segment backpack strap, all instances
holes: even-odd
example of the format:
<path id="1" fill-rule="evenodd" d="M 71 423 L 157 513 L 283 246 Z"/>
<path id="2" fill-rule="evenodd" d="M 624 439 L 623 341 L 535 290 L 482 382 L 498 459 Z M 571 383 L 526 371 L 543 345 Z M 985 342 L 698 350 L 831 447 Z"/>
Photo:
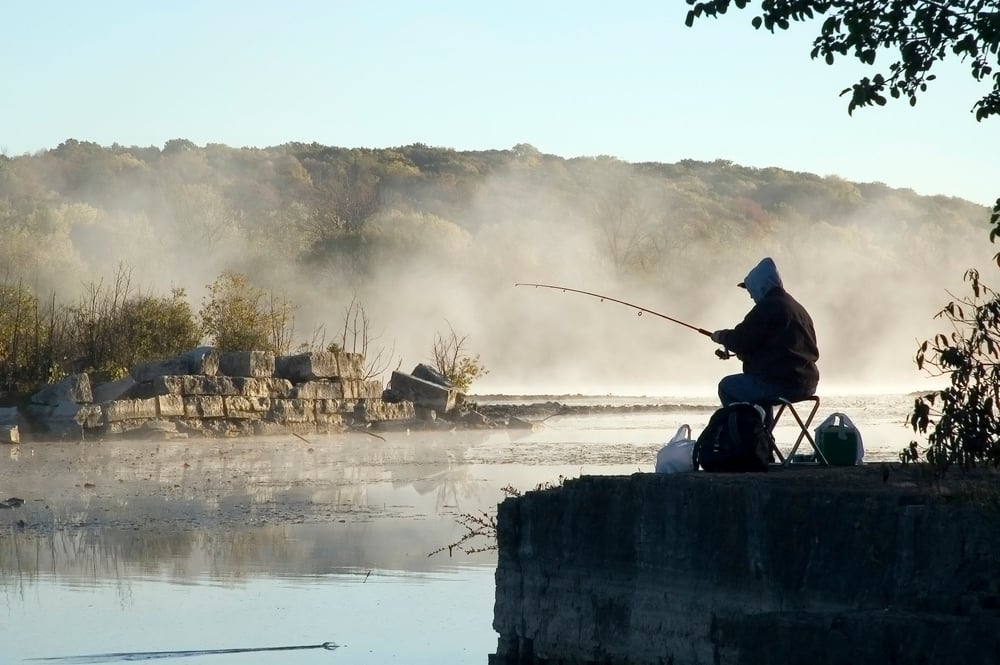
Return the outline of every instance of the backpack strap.
<path id="1" fill-rule="evenodd" d="M 739 423 L 739 409 L 730 407 L 727 424 L 727 432 L 729 435 L 730 448 L 737 448 L 739 441 L 734 438 L 739 436 L 740 432 Z"/>

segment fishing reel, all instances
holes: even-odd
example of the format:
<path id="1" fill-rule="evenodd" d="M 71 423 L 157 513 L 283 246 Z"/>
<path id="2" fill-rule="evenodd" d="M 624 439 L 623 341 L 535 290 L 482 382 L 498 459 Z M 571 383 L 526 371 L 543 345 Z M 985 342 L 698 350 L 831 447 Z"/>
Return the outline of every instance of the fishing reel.
<path id="1" fill-rule="evenodd" d="M 715 354 L 719 359 L 724 360 L 730 359 L 734 354 L 724 347 L 719 349 L 715 350 Z"/>

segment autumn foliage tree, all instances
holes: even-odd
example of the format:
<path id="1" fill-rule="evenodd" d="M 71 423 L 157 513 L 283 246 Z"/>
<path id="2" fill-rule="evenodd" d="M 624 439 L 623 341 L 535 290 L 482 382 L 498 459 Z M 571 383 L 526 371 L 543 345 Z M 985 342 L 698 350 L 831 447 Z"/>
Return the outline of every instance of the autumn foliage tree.
<path id="1" fill-rule="evenodd" d="M 254 285 L 246 274 L 232 271 L 225 271 L 210 285 L 200 311 L 202 325 L 212 344 L 221 351 L 248 350 L 263 350 L 279 354 L 288 353 L 294 331 L 293 307 L 290 302 L 273 292 Z"/>

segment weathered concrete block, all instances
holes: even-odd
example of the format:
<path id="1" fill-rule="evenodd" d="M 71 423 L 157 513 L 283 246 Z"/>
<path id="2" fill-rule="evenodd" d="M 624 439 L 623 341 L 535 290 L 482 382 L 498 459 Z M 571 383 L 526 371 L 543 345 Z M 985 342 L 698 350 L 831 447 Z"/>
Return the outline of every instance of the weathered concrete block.
<path id="1" fill-rule="evenodd" d="M 343 379 L 339 379 L 344 398 L 356 400 L 361 398 L 362 393 L 360 380 Z"/>
<path id="2" fill-rule="evenodd" d="M 260 351 L 232 351 L 219 353 L 219 373 L 234 377 L 251 377 L 258 378 L 273 377 L 275 370 L 275 356 L 272 352 Z"/>
<path id="3" fill-rule="evenodd" d="M 341 353 L 336 353 L 338 368 L 338 376 L 343 379 L 355 380 L 359 380 L 363 379 L 365 374 L 364 365 L 364 355 L 357 353 L 351 353 L 343 352 Z"/>
<path id="4" fill-rule="evenodd" d="M 342 424 L 344 419 L 345 414 L 352 415 L 359 401 L 355 400 L 341 399 L 318 399 L 313 400 L 316 420 L 317 424 Z"/>
<path id="5" fill-rule="evenodd" d="M 244 419 L 255 418 L 259 419 L 265 416 L 270 412 L 271 402 L 270 398 L 264 397 L 227 396 L 223 398 L 226 417 Z"/>
<path id="6" fill-rule="evenodd" d="M 292 388 L 291 397 L 301 399 L 319 399 L 323 400 L 336 399 L 343 399 L 345 396 L 344 386 L 340 380 L 316 380 L 302 383 Z"/>
<path id="7" fill-rule="evenodd" d="M 182 395 L 173 394 L 168 395 L 158 395 L 154 398 L 157 404 L 157 413 L 159 417 L 181 417 L 185 415 L 184 402 Z"/>
<path id="8" fill-rule="evenodd" d="M 238 395 L 250 397 L 290 398 L 293 387 L 290 381 L 284 378 L 270 377 L 266 378 L 232 377 L 232 381 Z"/>
<path id="9" fill-rule="evenodd" d="M 417 365 L 411 373 L 414 377 L 449 388 L 455 387 L 452 382 L 434 368 L 429 365 L 421 363 Z"/>
<path id="10" fill-rule="evenodd" d="M 139 364 L 131 370 L 130 374 L 137 383 L 142 383 L 164 375 L 202 375 L 213 376 L 218 373 L 219 361 L 219 354 L 211 347 L 199 347 L 184 354 L 170 359 Z"/>
<path id="11" fill-rule="evenodd" d="M 194 418 L 219 418 L 224 417 L 225 413 L 223 398 L 221 395 L 195 395 L 183 397 L 185 417 Z"/>
<path id="12" fill-rule="evenodd" d="M 194 395 L 237 395 L 241 392 L 235 385 L 232 377 L 224 376 L 182 375 L 166 375 L 153 378 L 151 382 L 157 394 Z"/>
<path id="13" fill-rule="evenodd" d="M 386 402 L 379 398 L 371 398 L 359 401 L 354 411 L 355 416 L 367 422 L 378 421 L 410 420 L 415 418 L 415 408 L 413 403 L 408 401 L 393 403 Z"/>
<path id="14" fill-rule="evenodd" d="M 275 366 L 275 376 L 287 379 L 296 384 L 318 379 L 330 379 L 334 378 L 353 379 L 362 379 L 364 375 L 364 358 L 361 354 L 332 352 L 323 351 L 276 357 Z"/>
<path id="15" fill-rule="evenodd" d="M 279 424 L 300 423 L 304 423 L 315 422 L 315 413 L 313 400 L 294 399 L 275 399 L 271 401 L 270 415 L 270 419 Z"/>
<path id="16" fill-rule="evenodd" d="M 310 352 L 300 354 L 276 357 L 275 376 L 287 379 L 293 383 L 300 383 L 313 380 L 333 378 L 339 375 L 336 356 L 333 352 Z"/>
<path id="17" fill-rule="evenodd" d="M 359 399 L 381 399 L 384 389 L 381 380 L 367 380 L 361 382 L 361 385 L 359 389 Z"/>
<path id="18" fill-rule="evenodd" d="M 19 426 L 15 424 L 2 424 L 0 427 L 0 443 L 5 444 L 20 444 Z"/>
<path id="19" fill-rule="evenodd" d="M 137 399 L 112 400 L 104 404 L 104 421 L 109 424 L 127 420 L 157 418 L 157 404 L 155 398 Z"/>
<path id="20" fill-rule="evenodd" d="M 69 376 L 55 383 L 47 385 L 31 396 L 29 401 L 33 404 L 56 406 L 63 402 L 84 403 L 90 403 L 94 401 L 89 377 L 86 373 L 82 373 Z"/>
<path id="21" fill-rule="evenodd" d="M 328 381 L 331 385 L 330 392 L 318 394 L 315 398 L 337 398 L 358 400 L 358 399 L 381 398 L 383 390 L 381 382 L 377 380 L 346 379 L 342 378 Z M 308 385 L 308 384 L 300 384 L 299 388 Z M 307 393 L 303 393 L 301 397 L 307 397 Z"/>
<path id="22" fill-rule="evenodd" d="M 456 404 L 459 392 L 453 388 L 449 388 L 393 370 L 390 381 L 390 390 L 402 399 L 413 402 L 416 407 L 432 409 L 440 414 L 444 414 L 452 410 Z"/>
<path id="23" fill-rule="evenodd" d="M 358 400 L 340 399 L 318 399 L 314 401 L 317 414 L 352 413 L 358 403 Z"/>
<path id="24" fill-rule="evenodd" d="M 315 416 L 315 422 L 318 426 L 333 427 L 341 427 L 344 423 L 343 415 L 340 413 L 334 413 L 320 412 L 319 408 L 317 408 Z M 318 403 L 319 399 L 315 402 Z"/>
<path id="25" fill-rule="evenodd" d="M 98 403 L 131 397 L 126 394 L 136 385 L 136 381 L 129 375 L 119 380 L 97 384 L 92 386 L 92 394 L 93 402 Z"/>

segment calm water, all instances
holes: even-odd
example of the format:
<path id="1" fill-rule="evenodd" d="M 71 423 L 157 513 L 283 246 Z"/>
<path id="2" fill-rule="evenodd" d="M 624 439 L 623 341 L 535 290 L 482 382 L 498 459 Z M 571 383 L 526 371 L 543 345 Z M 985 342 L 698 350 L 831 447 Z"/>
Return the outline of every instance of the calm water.
<path id="1" fill-rule="evenodd" d="M 564 477 L 651 471 L 656 451 L 686 422 L 698 434 L 714 408 L 713 400 L 596 397 L 558 400 L 565 403 L 624 404 L 657 403 L 677 405 L 667 411 L 552 417 L 537 431 L 387 433 L 386 441 L 355 435 L 303 442 L 299 440 L 209 441 L 23 445 L 5 449 L 0 457 L 0 498 L 17 495 L 27 501 L 21 508 L 0 511 L 0 663 L 44 663 L 123 662 L 123 657 L 83 658 L 92 655 L 315 645 L 335 641 L 341 648 L 196 655 L 157 660 L 180 663 L 484 663 L 497 644 L 492 626 L 495 554 L 428 554 L 457 540 L 465 531 L 455 521 L 459 514 L 493 510 L 507 484 L 523 490 Z M 913 435 L 903 424 L 912 399 L 900 396 L 825 398 L 816 423 L 834 411 L 846 412 L 862 431 L 869 461 L 892 460 Z M 778 428 L 778 442 L 794 440 L 795 429 Z M 47 529 L 19 529 L 19 521 L 45 523 Z M 234 516 L 252 514 L 250 524 Z"/>

